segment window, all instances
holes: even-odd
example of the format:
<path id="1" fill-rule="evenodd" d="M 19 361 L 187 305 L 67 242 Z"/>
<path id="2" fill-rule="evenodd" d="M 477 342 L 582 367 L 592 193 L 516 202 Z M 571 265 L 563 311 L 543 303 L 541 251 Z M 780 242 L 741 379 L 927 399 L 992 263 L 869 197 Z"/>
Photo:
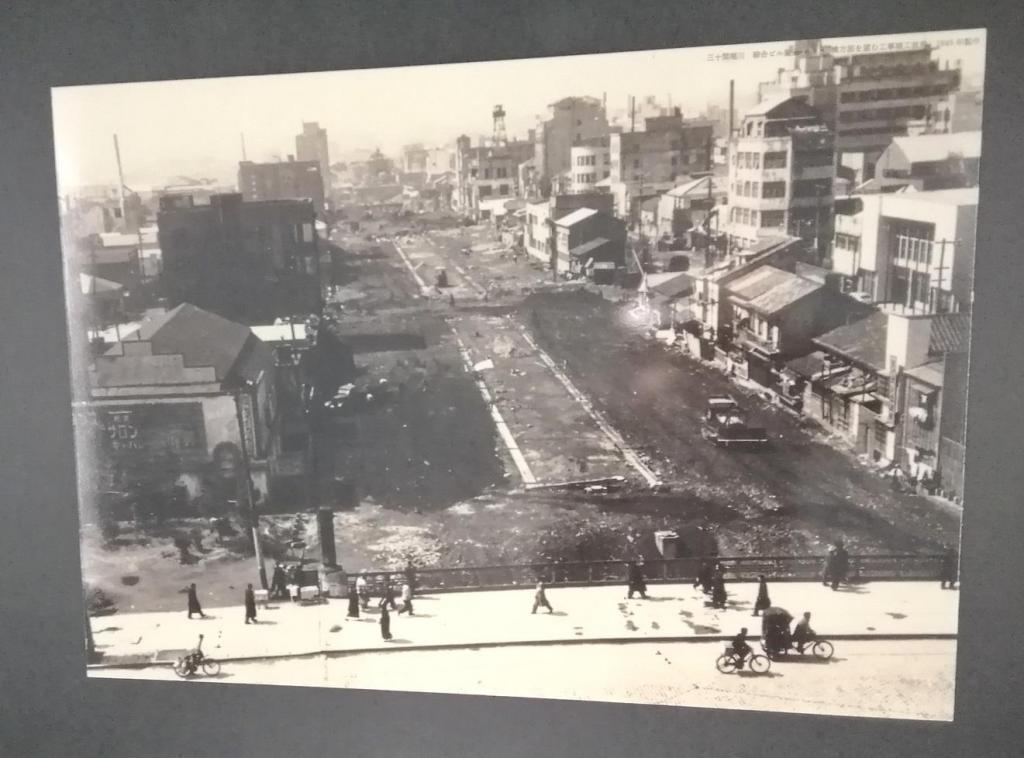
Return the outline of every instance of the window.
<path id="1" fill-rule="evenodd" d="M 633 168 L 635 169 L 639 169 L 641 164 L 640 159 L 634 159 L 633 164 Z"/>
<path id="2" fill-rule="evenodd" d="M 757 210 L 752 210 L 750 214 L 750 219 L 749 224 L 752 226 L 757 226 L 759 221 L 759 214 Z"/>
<path id="3" fill-rule="evenodd" d="M 496 169 L 496 178 L 507 178 L 508 174 L 507 168 L 504 167 Z"/>
<path id="4" fill-rule="evenodd" d="M 767 198 L 781 198 L 785 197 L 786 191 L 786 181 L 780 181 L 778 182 L 765 182 L 763 185 L 763 192 L 762 197 Z"/>
<path id="5" fill-rule="evenodd" d="M 676 167 L 678 161 L 677 156 L 673 155 L 670 160 L 670 164 L 672 167 Z"/>
<path id="6" fill-rule="evenodd" d="M 837 233 L 835 236 L 835 245 L 836 249 L 845 250 L 855 252 L 859 251 L 860 241 L 859 237 L 847 234 Z"/>
<path id="7" fill-rule="evenodd" d="M 603 177 L 606 178 L 610 177 L 610 171 L 606 170 L 603 173 Z"/>
<path id="8" fill-rule="evenodd" d="M 764 169 L 776 169 L 785 168 L 787 164 L 787 153 L 784 151 L 776 151 L 772 152 L 766 152 L 764 156 Z"/>
<path id="9" fill-rule="evenodd" d="M 501 184 L 498 189 L 499 195 L 501 196 L 505 196 L 509 194 L 509 184 Z"/>
<path id="10" fill-rule="evenodd" d="M 753 164 L 753 168 L 760 168 L 760 153 L 752 153 Z"/>
<path id="11" fill-rule="evenodd" d="M 492 178 L 492 169 L 488 168 L 484 168 L 484 179 L 488 179 Z"/>
<path id="12" fill-rule="evenodd" d="M 479 188 L 479 196 L 482 198 L 491 196 L 493 193 L 493 187 L 490 185 L 481 185 Z"/>
<path id="13" fill-rule="evenodd" d="M 752 183 L 749 181 L 745 181 L 743 184 L 743 191 L 741 194 L 748 197 L 752 197 Z"/>
<path id="14" fill-rule="evenodd" d="M 478 169 L 475 167 L 470 169 L 470 174 L 471 178 L 477 178 L 478 174 Z"/>
<path id="15" fill-rule="evenodd" d="M 302 225 L 302 238 L 303 242 L 309 243 L 313 241 L 313 224 L 307 223 Z"/>
<path id="16" fill-rule="evenodd" d="M 783 228 L 785 223 L 785 211 L 763 211 L 761 214 L 761 222 L 760 226 L 763 228 L 773 228 L 771 229 Z"/>
<path id="17" fill-rule="evenodd" d="M 752 188 L 751 197 L 760 197 L 760 183 L 756 181 L 752 183 Z"/>

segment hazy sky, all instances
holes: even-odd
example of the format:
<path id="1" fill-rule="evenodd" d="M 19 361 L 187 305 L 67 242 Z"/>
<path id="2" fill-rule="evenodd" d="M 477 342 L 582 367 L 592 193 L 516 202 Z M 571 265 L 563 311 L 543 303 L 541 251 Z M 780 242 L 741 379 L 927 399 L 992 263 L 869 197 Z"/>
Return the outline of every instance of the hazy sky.
<path id="1" fill-rule="evenodd" d="M 460 132 L 475 136 L 491 132 L 491 108 L 498 103 L 504 104 L 509 135 L 523 138 L 549 103 L 569 95 L 607 96 L 609 112 L 625 107 L 629 96 L 655 95 L 661 103 L 681 106 L 684 116 L 696 116 L 711 102 L 727 106 L 729 79 L 735 79 L 738 110 L 755 102 L 757 82 L 772 79 L 776 69 L 792 63 L 787 57 L 753 58 L 754 51 L 782 51 L 789 43 L 774 43 L 366 70 L 69 87 L 53 89 L 57 170 L 61 192 L 86 184 L 115 184 L 118 179 L 111 135 L 118 134 L 126 184 L 136 190 L 165 185 L 174 176 L 209 177 L 233 184 L 241 154 L 240 134 L 244 133 L 248 159 L 257 161 L 283 159 L 294 152 L 294 138 L 304 121 L 318 121 L 328 132 L 332 163 L 342 151 L 377 147 L 396 156 L 404 143 L 421 142 L 429 146 L 450 143 Z M 967 78 L 981 79 L 984 67 L 984 30 L 974 30 L 825 40 L 826 44 L 924 40 L 932 44 L 971 37 L 981 44 L 941 46 L 935 55 L 939 60 L 959 60 Z M 744 59 L 708 62 L 709 53 L 742 52 Z"/>

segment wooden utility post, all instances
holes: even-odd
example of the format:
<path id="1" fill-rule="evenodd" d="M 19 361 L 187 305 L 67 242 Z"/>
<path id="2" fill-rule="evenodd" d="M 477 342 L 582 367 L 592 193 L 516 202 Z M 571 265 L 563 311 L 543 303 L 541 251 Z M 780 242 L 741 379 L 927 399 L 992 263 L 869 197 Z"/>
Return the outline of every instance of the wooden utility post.
<path id="1" fill-rule="evenodd" d="M 246 512 L 250 520 L 259 580 L 263 590 L 268 589 L 268 582 L 259 537 L 259 526 L 258 517 L 253 496 L 249 454 L 246 442 L 245 426 L 241 401 L 244 390 L 237 390 L 235 394 L 235 401 L 237 420 L 239 427 L 243 482 L 241 488 L 246 500 Z M 251 386 L 251 382 L 246 381 L 246 387 Z"/>

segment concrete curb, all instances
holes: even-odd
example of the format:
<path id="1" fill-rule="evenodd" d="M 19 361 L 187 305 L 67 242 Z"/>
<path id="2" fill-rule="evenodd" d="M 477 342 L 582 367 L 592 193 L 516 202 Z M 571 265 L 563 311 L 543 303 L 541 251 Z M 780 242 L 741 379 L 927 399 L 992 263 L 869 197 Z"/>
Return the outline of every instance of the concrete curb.
<path id="1" fill-rule="evenodd" d="M 735 635 L 688 635 L 681 636 L 613 637 L 589 638 L 566 638 L 466 643 L 413 644 L 404 646 L 355 648 L 342 650 L 324 649 L 310 651 L 224 658 L 215 658 L 220 664 L 307 658 L 319 656 L 338 657 L 371 653 L 396 653 L 416 651 L 431 651 L 484 649 L 508 647 L 603 644 L 672 643 L 687 643 L 730 642 Z M 851 633 L 830 635 L 822 638 L 831 641 L 873 641 L 956 640 L 958 635 L 954 633 L 880 633 Z M 87 665 L 87 670 L 136 669 L 171 666 L 174 661 L 166 660 L 99 663 Z M 761 637 L 752 635 L 747 638 L 752 641 L 758 641 Z"/>

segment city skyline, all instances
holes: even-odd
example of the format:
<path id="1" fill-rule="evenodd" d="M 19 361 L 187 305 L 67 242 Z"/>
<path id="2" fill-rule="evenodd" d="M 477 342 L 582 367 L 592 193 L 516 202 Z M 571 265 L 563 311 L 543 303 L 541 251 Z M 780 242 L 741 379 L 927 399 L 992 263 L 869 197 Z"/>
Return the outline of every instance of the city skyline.
<path id="1" fill-rule="evenodd" d="M 127 186 L 143 190 L 166 185 L 175 176 L 208 177 L 229 185 L 235 182 L 244 133 L 247 159 L 257 161 L 287 160 L 303 121 L 317 121 L 327 132 L 333 161 L 355 150 L 378 148 L 393 156 L 406 144 L 445 145 L 464 132 L 474 139 L 491 131 L 491 108 L 500 101 L 506 109 L 509 136 L 524 139 L 551 102 L 567 96 L 606 97 L 609 113 L 626 108 L 629 96 L 653 96 L 663 105 L 679 106 L 687 118 L 697 117 L 711 104 L 728 107 L 728 80 L 735 79 L 737 117 L 757 100 L 757 84 L 775 75 L 770 67 L 787 68 L 793 58 L 779 55 L 792 41 L 753 44 L 363 70 L 98 85 L 55 88 L 52 93 L 59 193 L 90 185 L 117 185 L 117 170 L 111 136 L 118 133 Z M 968 32 L 957 31 L 824 39 L 825 44 L 839 45 L 857 40 L 923 41 L 936 46 L 934 57 L 942 64 L 959 62 L 967 82 L 978 82 L 984 67 L 984 32 L 969 32 L 982 43 L 969 48 L 950 44 Z M 744 54 L 743 60 L 707 61 L 716 49 Z M 409 123 L 405 116 L 409 112 L 433 115 L 432 121 Z M 679 70 L 705 68 L 714 75 L 697 76 Z M 755 51 L 775 53 L 772 58 L 752 57 Z"/>

